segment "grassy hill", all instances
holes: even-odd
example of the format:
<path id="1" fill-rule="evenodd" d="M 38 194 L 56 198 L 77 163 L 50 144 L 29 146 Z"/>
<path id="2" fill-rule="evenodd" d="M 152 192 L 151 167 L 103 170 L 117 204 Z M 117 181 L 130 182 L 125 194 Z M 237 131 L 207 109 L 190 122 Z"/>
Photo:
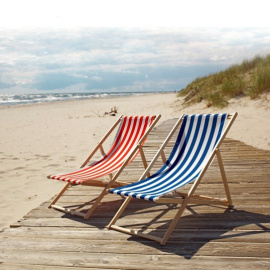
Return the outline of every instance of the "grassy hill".
<path id="1" fill-rule="evenodd" d="M 231 98 L 242 96 L 248 96 L 252 99 L 258 98 L 263 93 L 270 92 L 270 54 L 265 57 L 256 56 L 251 60 L 245 60 L 240 64 L 231 66 L 225 70 L 214 74 L 196 79 L 185 88 L 179 91 L 178 95 L 184 97 L 186 104 L 188 105 L 205 100 L 208 107 L 213 106 L 222 108 L 226 106 Z"/>

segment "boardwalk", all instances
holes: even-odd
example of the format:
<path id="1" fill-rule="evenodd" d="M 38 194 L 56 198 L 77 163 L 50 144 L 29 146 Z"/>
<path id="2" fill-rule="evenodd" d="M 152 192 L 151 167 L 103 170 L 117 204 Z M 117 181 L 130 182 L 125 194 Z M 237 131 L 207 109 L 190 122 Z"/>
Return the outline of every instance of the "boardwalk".
<path id="1" fill-rule="evenodd" d="M 163 246 L 152 241 L 135 237 L 105 228 L 123 200 L 115 195 L 108 195 L 90 220 L 86 220 L 47 208 L 49 200 L 27 214 L 22 220 L 0 233 L 0 269 L 15 270 L 29 270 L 36 269 L 40 270 L 99 269 L 243 269 L 270 269 L 270 151 L 259 150 L 234 140 L 226 139 L 221 149 L 230 188 L 235 209 L 230 211 L 223 207 L 190 205 L 179 222 L 167 245 Z M 118 224 L 140 228 L 145 224 L 150 225 L 150 229 L 157 229 L 156 234 L 163 232 L 167 226 L 170 218 L 175 210 L 162 205 L 157 205 L 134 200 L 121 218 Z M 98 188 L 76 186 L 69 189 L 58 203 L 66 206 L 79 205 L 83 202 L 91 201 L 98 193 Z M 218 164 L 214 161 L 197 193 L 219 197 L 224 196 L 220 174 L 217 168 Z M 148 160 L 152 157 L 173 124 L 175 119 L 160 124 L 149 137 L 148 142 L 145 146 Z M 136 163 L 132 164 L 123 177 L 128 177 L 132 182 L 140 173 L 139 159 Z M 162 218 L 156 223 L 156 217 Z"/>

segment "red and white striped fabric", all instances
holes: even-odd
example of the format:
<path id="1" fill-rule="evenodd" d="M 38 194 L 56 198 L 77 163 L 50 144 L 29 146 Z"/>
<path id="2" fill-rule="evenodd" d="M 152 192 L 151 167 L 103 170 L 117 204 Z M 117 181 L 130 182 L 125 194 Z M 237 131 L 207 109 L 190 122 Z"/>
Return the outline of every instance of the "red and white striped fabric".
<path id="1" fill-rule="evenodd" d="M 96 179 L 114 172 L 118 170 L 137 144 L 147 131 L 156 117 L 157 116 L 126 116 L 121 119 L 119 127 L 112 145 L 109 151 L 102 157 L 97 161 L 87 166 L 75 171 L 63 174 L 52 175 L 48 178 L 68 182 L 74 184 L 80 184 L 85 181 Z M 139 151 L 137 151 L 131 161 L 135 158 Z"/>

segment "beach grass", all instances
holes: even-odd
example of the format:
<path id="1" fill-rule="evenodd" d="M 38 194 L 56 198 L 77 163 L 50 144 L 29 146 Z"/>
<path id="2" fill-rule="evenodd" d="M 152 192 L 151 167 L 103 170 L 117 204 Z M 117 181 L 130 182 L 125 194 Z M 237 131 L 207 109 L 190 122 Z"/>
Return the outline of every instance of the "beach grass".
<path id="1" fill-rule="evenodd" d="M 252 99 L 259 98 L 261 94 L 270 92 L 270 54 L 264 57 L 256 56 L 250 60 L 245 60 L 240 64 L 233 65 L 225 70 L 196 79 L 185 88 L 178 92 L 178 96 L 184 97 L 186 104 L 189 105 L 205 100 L 208 107 L 213 106 L 221 108 L 228 106 L 228 101 L 232 98 L 243 96 L 248 96 Z"/>

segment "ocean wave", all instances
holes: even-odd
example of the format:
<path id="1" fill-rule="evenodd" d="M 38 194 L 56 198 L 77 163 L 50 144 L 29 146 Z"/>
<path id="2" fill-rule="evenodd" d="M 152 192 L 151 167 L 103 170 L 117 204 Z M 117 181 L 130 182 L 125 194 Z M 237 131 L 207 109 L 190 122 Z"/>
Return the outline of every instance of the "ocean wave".
<path id="1" fill-rule="evenodd" d="M 102 93 L 61 93 L 39 94 L 0 94 L 0 106 L 22 105 L 29 104 L 45 103 L 52 102 L 67 101 L 71 100 L 94 99 L 102 98 L 119 97 L 134 95 L 141 95 L 146 94 L 152 92 L 109 92 L 104 92 Z"/>

